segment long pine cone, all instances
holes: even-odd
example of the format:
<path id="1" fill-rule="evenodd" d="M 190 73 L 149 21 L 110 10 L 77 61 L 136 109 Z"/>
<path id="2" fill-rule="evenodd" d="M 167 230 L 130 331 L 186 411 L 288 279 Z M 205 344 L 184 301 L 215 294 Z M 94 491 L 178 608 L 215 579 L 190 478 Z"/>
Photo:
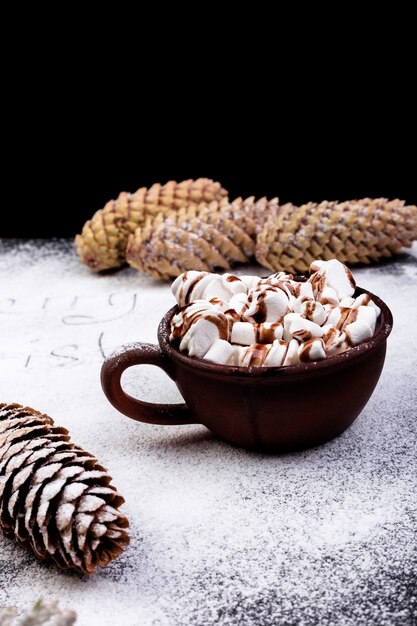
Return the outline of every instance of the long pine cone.
<path id="1" fill-rule="evenodd" d="M 32 409 L 18 404 L 0 404 L 0 529 L 6 537 L 13 538 L 24 547 L 31 547 L 40 559 L 52 558 L 61 569 L 76 569 L 87 574 L 93 573 L 98 566 L 105 566 L 122 553 L 130 541 L 127 532 L 128 520 L 118 509 L 124 500 L 111 483 L 111 477 L 92 455 L 72 443 L 66 429 L 55 425 L 50 417 Z"/>
<path id="2" fill-rule="evenodd" d="M 139 189 L 134 194 L 122 192 L 116 200 L 111 200 L 90 219 L 85 224 L 80 235 L 77 235 L 75 240 L 76 248 L 82 262 L 96 272 L 122 266 L 126 261 L 125 254 L 129 234 L 133 233 L 148 217 L 178 209 L 182 207 L 221 199 L 227 197 L 227 191 L 218 183 L 206 178 L 201 178 L 196 180 L 186 180 L 179 183 L 170 181 L 164 185 L 157 183 L 148 188 L 144 187 Z"/>
<path id="3" fill-rule="evenodd" d="M 278 207 L 278 199 L 268 200 L 264 198 L 257 201 L 252 197 L 245 200 L 239 198 L 230 203 L 225 200 L 220 202 L 202 203 L 197 206 L 191 206 L 167 213 L 160 213 L 155 217 L 149 217 L 143 227 L 139 227 L 129 238 L 126 257 L 130 265 L 158 279 L 169 280 L 187 270 L 213 271 L 220 268 L 226 270 L 236 263 L 247 263 L 255 254 L 256 235 L 267 215 L 275 213 Z"/>
<path id="4" fill-rule="evenodd" d="M 352 264 L 363 263 L 368 264 L 399 252 L 404 247 L 410 247 L 413 240 L 417 239 L 417 206 L 406 206 L 402 200 L 372 199 L 367 198 L 342 203 L 334 202 L 309 203 L 299 207 L 289 204 L 281 206 L 278 211 L 267 219 L 257 238 L 256 257 L 258 262 L 274 271 L 299 272 L 306 272 L 314 259 L 328 260 L 335 257 L 343 263 Z"/>

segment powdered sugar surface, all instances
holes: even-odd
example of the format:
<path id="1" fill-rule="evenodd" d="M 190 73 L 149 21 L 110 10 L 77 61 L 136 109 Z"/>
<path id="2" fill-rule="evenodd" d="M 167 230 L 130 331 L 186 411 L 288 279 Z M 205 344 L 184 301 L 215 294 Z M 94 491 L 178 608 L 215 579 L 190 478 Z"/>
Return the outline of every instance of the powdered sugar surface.
<path id="1" fill-rule="evenodd" d="M 358 284 L 385 299 L 394 314 L 394 329 L 388 341 L 388 355 L 380 382 L 366 409 L 350 429 L 336 440 L 313 450 L 285 455 L 264 455 L 235 449 L 217 440 L 202 426 L 154 426 L 136 423 L 114 411 L 100 389 L 99 374 L 102 358 L 122 343 L 155 342 L 159 320 L 174 303 L 168 284 L 159 283 L 131 269 L 98 277 L 80 265 L 68 241 L 23 243 L 4 242 L 0 257 L 0 401 L 25 403 L 45 412 L 70 430 L 74 441 L 93 453 L 107 466 L 126 502 L 123 509 L 131 520 L 132 546 L 109 567 L 88 579 L 58 572 L 51 564 L 39 563 L 33 555 L 0 536 L 0 604 L 27 608 L 39 595 L 78 611 L 80 625 L 120 626 L 233 624 L 252 625 L 257 624 L 344 626 L 414 624 L 417 607 L 417 476 L 417 373 L 415 314 L 417 307 L 417 246 L 393 262 L 354 271 Z M 181 400 L 173 383 L 158 369 L 143 365 L 124 374 L 126 390 L 149 401 L 172 402 Z M 245 266 L 236 273 L 250 273 Z"/>

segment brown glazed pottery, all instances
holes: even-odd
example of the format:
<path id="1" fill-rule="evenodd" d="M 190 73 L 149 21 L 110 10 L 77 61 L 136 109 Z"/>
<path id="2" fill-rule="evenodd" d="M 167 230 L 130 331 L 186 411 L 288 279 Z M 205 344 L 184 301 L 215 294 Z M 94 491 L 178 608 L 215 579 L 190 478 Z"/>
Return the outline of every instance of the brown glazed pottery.
<path id="1" fill-rule="evenodd" d="M 135 420 L 155 424 L 184 424 L 201 423 L 226 442 L 239 446 L 256 449 L 295 450 L 317 445 L 336 437 L 352 424 L 367 403 L 380 377 L 386 353 L 386 340 L 391 331 L 393 321 L 391 311 L 380 299 L 364 289 L 357 288 L 355 296 L 368 293 L 381 310 L 374 336 L 368 341 L 343 353 L 321 361 L 283 367 L 240 367 L 219 365 L 183 354 L 169 340 L 171 318 L 179 309 L 174 306 L 160 322 L 158 333 L 159 346 L 140 343 L 122 347 L 104 362 L 101 374 L 102 387 L 108 399 L 116 409 Z M 121 386 L 121 376 L 126 369 L 136 364 L 151 364 L 160 367 L 174 380 L 186 403 L 176 405 L 148 403 L 125 394 Z"/>

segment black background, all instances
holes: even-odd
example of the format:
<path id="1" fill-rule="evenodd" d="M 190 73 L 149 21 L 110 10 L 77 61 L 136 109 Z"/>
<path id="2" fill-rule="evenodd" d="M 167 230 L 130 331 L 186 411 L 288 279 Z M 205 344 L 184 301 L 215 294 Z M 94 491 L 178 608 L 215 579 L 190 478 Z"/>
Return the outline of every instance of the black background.
<path id="1" fill-rule="evenodd" d="M 43 128 L 41 134 L 35 133 L 13 165 L 13 181 L 8 188 L 9 198 L 1 230 L 5 237 L 71 237 L 81 230 L 83 223 L 108 200 L 116 197 L 120 191 L 130 191 L 159 182 L 204 176 L 220 181 L 233 198 L 239 196 L 278 196 L 282 202 L 291 201 L 297 204 L 312 200 L 360 198 L 366 196 L 400 197 L 417 204 L 417 187 L 415 183 L 414 162 L 409 152 L 412 139 L 405 128 L 399 134 L 394 145 L 388 143 L 387 136 L 363 135 L 353 141 L 341 131 L 332 137 L 327 130 L 314 136 L 298 135 L 285 140 L 279 137 L 279 132 L 266 129 L 250 141 L 236 141 L 236 137 L 223 135 L 219 140 L 172 133 L 163 138 L 159 132 L 150 137 L 145 125 L 141 128 L 120 129 L 120 133 L 103 129 L 102 136 L 58 131 L 56 137 L 50 129 Z"/>
<path id="2" fill-rule="evenodd" d="M 250 11 L 245 31 L 214 13 L 205 16 L 217 26 L 214 30 L 207 21 L 208 33 L 171 24 L 169 16 L 139 23 L 124 18 L 118 32 L 111 13 L 109 30 L 91 29 L 92 24 L 74 15 L 73 30 L 46 29 L 47 38 L 32 28 L 30 20 L 25 24 L 32 40 L 19 67 L 5 63 L 2 132 L 3 177 L 0 237 L 73 237 L 92 214 L 121 191 L 132 191 L 152 183 L 204 176 L 220 181 L 231 196 L 279 196 L 281 201 L 303 202 L 371 196 L 400 197 L 417 205 L 416 162 L 416 107 L 406 62 L 415 56 L 413 39 L 405 35 L 403 24 L 395 30 L 390 13 L 387 31 L 357 19 L 348 37 L 323 25 L 321 33 L 307 24 L 303 33 L 297 20 L 288 44 L 283 39 L 285 29 L 262 13 L 257 26 Z M 157 43 L 163 43 L 163 55 L 153 54 Z M 143 34 L 149 30 L 152 40 L 144 41 Z M 81 45 L 90 44 L 88 52 Z"/>

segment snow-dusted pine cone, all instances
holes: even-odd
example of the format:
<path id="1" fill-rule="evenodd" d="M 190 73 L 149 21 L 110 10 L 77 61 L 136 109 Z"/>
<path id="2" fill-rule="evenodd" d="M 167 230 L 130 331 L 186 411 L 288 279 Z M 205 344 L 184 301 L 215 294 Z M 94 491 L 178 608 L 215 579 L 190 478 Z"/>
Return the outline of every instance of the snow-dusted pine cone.
<path id="1" fill-rule="evenodd" d="M 152 216 L 161 212 L 165 213 L 185 206 L 218 200 L 227 197 L 227 191 L 221 187 L 220 183 L 204 178 L 194 180 L 186 180 L 179 183 L 171 181 L 163 185 L 157 183 L 148 188 L 140 188 L 134 194 L 122 192 L 116 200 L 109 201 L 104 208 L 96 212 L 92 218 L 85 223 L 81 234 L 76 236 L 75 243 L 81 261 L 95 271 L 100 271 L 121 266 L 125 263 L 125 254 L 128 237 L 139 226 L 143 223 L 147 216 Z"/>
<path id="2" fill-rule="evenodd" d="M 77 617 L 75 611 L 64 609 L 60 609 L 57 602 L 47 604 L 40 600 L 36 602 L 33 608 L 26 612 L 21 617 L 17 622 L 13 620 L 17 615 L 17 610 L 13 608 L 0 609 L 0 626 L 74 626 Z"/>
<path id="3" fill-rule="evenodd" d="M 93 573 L 98 566 L 105 566 L 122 553 L 129 542 L 127 532 L 128 520 L 118 509 L 124 501 L 111 482 L 111 477 L 92 455 L 72 443 L 66 429 L 55 425 L 50 417 L 30 408 L 15 404 L 0 404 L 0 529 L 6 537 L 12 538 L 25 547 L 31 547 L 40 559 L 52 558 L 61 569 L 75 568 L 87 574 Z"/>
<path id="4" fill-rule="evenodd" d="M 230 202 L 226 200 L 221 201 L 220 205 L 222 214 L 233 221 L 237 221 L 239 225 L 250 237 L 256 241 L 256 237 L 262 228 L 266 220 L 270 217 L 276 215 L 279 208 L 279 198 L 267 199 L 265 196 L 257 200 L 252 196 L 245 199 L 238 198 Z"/>
<path id="5" fill-rule="evenodd" d="M 246 263 L 254 256 L 256 235 L 267 215 L 275 213 L 278 207 L 278 198 L 270 201 L 264 198 L 256 201 L 252 197 L 245 200 L 239 198 L 231 203 L 226 201 L 206 203 L 185 208 L 165 214 L 161 213 L 154 218 L 150 217 L 142 228 L 138 228 L 129 238 L 126 257 L 130 265 L 156 278 L 168 280 L 190 269 L 212 271 L 216 269 L 229 269 L 234 263 Z"/>
<path id="6" fill-rule="evenodd" d="M 335 257 L 341 262 L 350 264 L 374 262 L 399 252 L 402 247 L 409 247 L 417 237 L 417 206 L 406 206 L 402 200 L 372 199 L 366 198 L 342 203 L 334 202 L 309 203 L 299 207 L 289 204 L 281 206 L 276 214 L 267 219 L 257 238 L 256 257 L 258 262 L 274 271 L 296 272 L 306 272 L 314 259 L 328 260 Z"/>

